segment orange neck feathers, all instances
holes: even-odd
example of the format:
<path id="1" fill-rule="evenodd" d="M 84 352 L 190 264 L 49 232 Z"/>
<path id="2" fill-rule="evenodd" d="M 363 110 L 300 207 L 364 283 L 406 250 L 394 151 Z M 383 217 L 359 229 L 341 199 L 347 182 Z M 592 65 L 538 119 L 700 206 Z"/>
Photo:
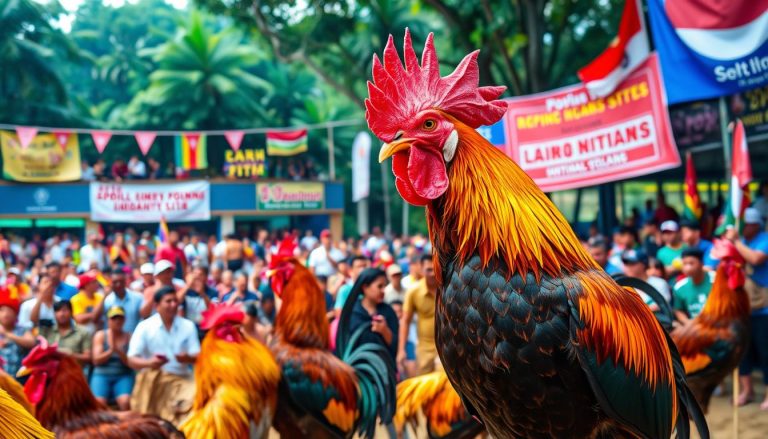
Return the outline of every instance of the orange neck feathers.
<path id="1" fill-rule="evenodd" d="M 728 285 L 728 278 L 726 264 L 729 262 L 723 261 L 718 267 L 710 294 L 702 311 L 697 318 L 701 321 L 712 322 L 724 322 L 739 318 L 747 318 L 750 314 L 750 305 L 748 297 L 742 286 L 734 291 Z"/>
<path id="2" fill-rule="evenodd" d="M 95 411 L 106 410 L 105 406 L 98 402 L 93 395 L 83 374 L 81 367 L 77 361 L 71 357 L 63 355 L 55 375 L 49 381 L 46 386 L 45 395 L 37 406 L 36 416 L 43 426 L 50 429 Z"/>
<path id="3" fill-rule="evenodd" d="M 296 346 L 329 349 L 329 325 L 326 317 L 325 298 L 317 282 L 311 272 L 297 261 L 294 261 L 295 271 L 282 291 L 282 305 L 277 315 L 275 323 L 275 332 L 279 339 Z"/>
<path id="4" fill-rule="evenodd" d="M 431 234 L 438 256 L 456 255 L 457 262 L 462 265 L 476 252 L 485 266 L 494 257 L 503 262 L 508 269 L 508 274 L 533 272 L 537 277 L 543 272 L 552 275 L 597 267 L 596 263 L 588 256 L 566 220 L 554 205 L 521 168 L 473 129 L 446 115 L 454 123 L 459 135 L 459 142 L 455 156 L 448 169 L 449 187 L 443 198 L 429 205 L 428 220 Z"/>

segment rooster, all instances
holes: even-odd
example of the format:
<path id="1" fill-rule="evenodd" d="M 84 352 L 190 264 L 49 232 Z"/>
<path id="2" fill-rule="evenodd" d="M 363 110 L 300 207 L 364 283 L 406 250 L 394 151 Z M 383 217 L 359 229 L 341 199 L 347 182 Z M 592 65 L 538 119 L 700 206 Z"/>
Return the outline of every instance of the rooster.
<path id="1" fill-rule="evenodd" d="M 671 334 L 683 361 L 689 386 L 706 413 L 713 391 L 733 369 L 737 367 L 749 344 L 749 327 L 750 305 L 744 286 L 745 277 L 743 271 L 744 260 L 730 241 L 720 240 L 715 245 L 713 252 L 720 260 L 711 292 L 701 313 L 689 323 L 676 328 Z"/>
<path id="2" fill-rule="evenodd" d="M 690 436 L 689 418 L 694 420 L 702 437 L 708 437 L 707 426 L 700 409 L 685 382 L 684 369 L 673 344 L 639 296 L 619 286 L 584 250 L 565 218 L 525 172 L 474 129 L 494 123 L 505 114 L 508 104 L 498 99 L 505 87 L 479 87 L 478 51 L 466 56 L 451 75 L 441 78 L 432 35 L 427 38 L 420 66 L 406 31 L 403 65 L 390 35 L 382 61 L 373 56 L 373 82 L 368 82 L 369 98 L 365 101 L 368 126 L 383 142 L 379 161 L 393 156 L 392 166 L 398 192 L 409 203 L 425 207 L 439 285 L 435 310 L 436 346 L 448 377 L 470 413 L 477 414 L 492 437 L 568 438 L 621 437 L 666 438 L 676 429 L 679 436 Z"/>
<path id="3" fill-rule="evenodd" d="M 5 360 L 0 357 L 0 389 L 4 390 L 8 395 L 11 398 L 30 414 L 34 415 L 35 413 L 34 408 L 27 398 L 22 385 L 13 377 L 3 370 L 3 366 L 5 365 Z"/>
<path id="4" fill-rule="evenodd" d="M 276 408 L 277 388 L 280 377 L 280 371 L 270 351 L 257 340 L 241 334 L 239 327 L 245 317 L 240 305 L 214 305 L 203 313 L 201 329 L 210 330 L 204 338 L 195 368 L 196 392 L 192 415 L 181 427 L 187 438 L 234 438 L 267 437 Z"/>
<path id="5" fill-rule="evenodd" d="M 70 356 L 57 351 L 57 344 L 50 345 L 42 338 L 22 362 L 22 368 L 18 371 L 17 376 L 30 376 L 23 388 L 30 402 L 35 405 L 37 418 L 44 427 L 52 431 L 58 439 L 115 438 L 139 438 L 146 439 L 183 438 L 184 436 L 169 423 L 155 416 L 139 414 L 135 412 L 111 412 L 93 396 L 83 374 L 82 369 L 78 362 Z"/>
<path id="6" fill-rule="evenodd" d="M 358 342 L 363 328 L 350 335 L 347 314 L 341 314 L 336 348 L 340 358 L 329 351 L 329 324 L 326 316 L 324 295 L 311 272 L 294 258 L 295 244 L 288 238 L 281 243 L 278 252 L 271 258 L 269 275 L 272 289 L 283 302 L 274 323 L 274 337 L 271 348 L 282 371 L 275 426 L 283 437 L 348 438 L 356 432 L 365 437 L 373 437 L 377 416 L 385 423 L 389 422 L 394 411 L 395 389 L 395 362 L 382 345 Z"/>
<path id="7" fill-rule="evenodd" d="M 448 439 L 473 438 L 484 431 L 483 426 L 468 413 L 462 404 L 459 396 L 454 389 L 443 371 L 439 371 L 407 379 L 397 385 L 397 406 L 394 422 L 400 432 L 408 422 L 416 429 L 419 425 L 419 413 L 423 414 L 426 419 L 428 436 L 432 439 Z"/>
<path id="8" fill-rule="evenodd" d="M 40 439 L 54 439 L 54 434 L 44 428 L 34 416 L 3 388 L 0 388 L 0 426 L 2 426 L 2 437 L 8 439 L 27 439 L 31 438 Z"/>

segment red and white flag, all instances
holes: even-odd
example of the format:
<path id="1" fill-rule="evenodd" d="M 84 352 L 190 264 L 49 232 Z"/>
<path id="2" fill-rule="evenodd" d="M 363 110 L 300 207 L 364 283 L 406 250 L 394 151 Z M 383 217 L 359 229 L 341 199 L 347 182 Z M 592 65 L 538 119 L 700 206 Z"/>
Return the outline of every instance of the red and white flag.
<path id="1" fill-rule="evenodd" d="M 146 156 L 151 148 L 154 141 L 156 137 L 156 133 L 152 132 L 140 131 L 133 134 L 143 155 Z"/>
<path id="2" fill-rule="evenodd" d="M 225 137 L 232 149 L 236 152 L 238 151 L 241 145 L 244 135 L 244 131 L 225 131 Z"/>
<path id="3" fill-rule="evenodd" d="M 66 151 L 70 133 L 65 131 L 58 131 L 53 133 L 58 143 L 62 149 L 62 151 Z"/>
<path id="4" fill-rule="evenodd" d="M 94 144 L 97 150 L 101 154 L 105 150 L 106 146 L 111 138 L 112 133 L 108 131 L 93 131 L 91 133 Z"/>
<path id="5" fill-rule="evenodd" d="M 17 126 L 16 131 L 19 141 L 20 145 L 22 149 L 26 149 L 28 146 L 38 133 L 38 129 L 33 127 L 29 127 Z"/>
<path id="6" fill-rule="evenodd" d="M 748 207 L 751 202 L 748 187 L 753 178 L 746 138 L 745 130 L 742 121 L 738 119 L 735 126 L 732 148 L 732 162 L 730 192 L 730 202 L 731 212 L 735 218 L 741 218 L 745 209 Z"/>
<path id="7" fill-rule="evenodd" d="M 607 49 L 589 64 L 578 71 L 578 76 L 585 84 L 592 99 L 607 96 L 612 93 L 619 84 L 639 65 L 650 55 L 650 49 L 642 12 L 637 0 L 626 0 L 617 37 L 613 40 Z"/>

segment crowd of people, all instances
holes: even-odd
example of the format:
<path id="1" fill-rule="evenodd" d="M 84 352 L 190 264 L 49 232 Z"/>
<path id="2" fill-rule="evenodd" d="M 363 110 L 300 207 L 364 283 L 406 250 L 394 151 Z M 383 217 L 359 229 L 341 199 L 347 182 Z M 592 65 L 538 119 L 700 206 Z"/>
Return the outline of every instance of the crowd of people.
<path id="1" fill-rule="evenodd" d="M 388 237 L 377 228 L 363 238 L 338 239 L 325 229 L 317 236 L 312 232 L 258 230 L 253 237 L 229 235 L 222 238 L 192 233 L 182 236 L 172 229 L 164 243 L 148 232 L 138 234 L 131 228 L 105 236 L 90 233 L 84 243 L 67 232 L 48 237 L 0 236 L 0 353 L 5 371 L 14 375 L 27 351 L 42 337 L 79 360 L 96 397 L 121 409 L 133 409 L 176 420 L 181 401 L 191 401 L 193 367 L 205 332 L 200 326 L 204 311 L 216 302 L 242 306 L 246 314 L 243 330 L 268 343 L 278 307 L 267 276 L 270 258 L 285 237 L 293 238 L 297 246 L 297 258 L 305 263 L 325 293 L 326 314 L 333 332 L 345 305 L 351 306 L 350 330 L 368 326 L 365 337 L 385 345 L 398 366 L 400 379 L 436 370 L 439 366 L 434 336 L 434 318 L 437 287 L 429 240 L 425 236 Z M 621 274 L 643 279 L 657 289 L 673 308 L 681 325 L 697 316 L 707 302 L 718 261 L 711 252 L 713 235 L 705 233 L 700 222 L 683 219 L 661 199 L 640 228 L 628 221 L 606 237 L 594 228 L 582 244 L 609 274 Z M 731 228 L 722 229 L 720 239 L 731 240 L 747 264 L 747 287 L 752 303 L 752 346 L 741 367 L 742 387 L 739 404 L 749 403 L 755 395 L 750 377 L 753 368 L 760 367 L 768 383 L 768 234 L 765 230 L 766 211 L 760 197 L 744 214 L 742 234 Z M 157 389 L 176 398 L 176 402 L 161 404 Z M 659 310 L 652 298 L 640 293 L 650 308 Z M 761 406 L 768 410 L 768 397 Z"/>

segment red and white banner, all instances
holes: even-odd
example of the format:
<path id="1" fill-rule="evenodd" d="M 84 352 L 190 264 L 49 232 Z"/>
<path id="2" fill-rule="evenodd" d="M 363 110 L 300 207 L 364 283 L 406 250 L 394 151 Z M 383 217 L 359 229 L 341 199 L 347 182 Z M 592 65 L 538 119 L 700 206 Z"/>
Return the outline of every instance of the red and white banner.
<path id="1" fill-rule="evenodd" d="M 681 162 L 677 148 L 674 142 L 667 110 L 663 84 L 660 76 L 657 58 L 653 55 L 622 83 L 614 93 L 604 98 L 591 99 L 584 85 L 571 86 L 543 93 L 511 99 L 505 119 L 509 139 L 505 147 L 507 155 L 517 162 L 545 192 L 584 187 L 648 174 L 679 166 Z"/>
<path id="2" fill-rule="evenodd" d="M 151 184 L 127 184 L 92 182 L 90 186 L 90 195 L 91 217 L 92 221 L 111 222 L 148 223 L 158 222 L 164 217 L 168 222 L 201 221 L 210 220 L 210 187 L 208 181 L 192 181 L 178 183 L 157 185 Z"/>

